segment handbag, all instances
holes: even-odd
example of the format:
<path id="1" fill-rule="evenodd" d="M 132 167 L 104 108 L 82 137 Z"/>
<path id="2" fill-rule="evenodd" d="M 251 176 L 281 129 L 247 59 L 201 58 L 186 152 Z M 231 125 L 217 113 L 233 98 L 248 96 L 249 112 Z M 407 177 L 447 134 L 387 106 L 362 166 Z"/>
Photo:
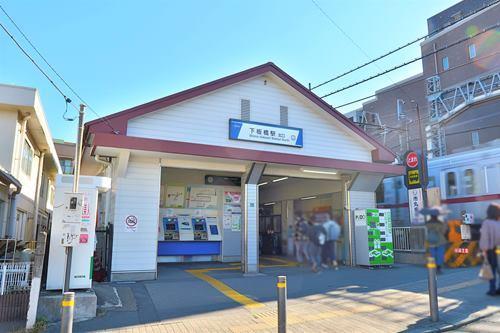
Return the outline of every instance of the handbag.
<path id="1" fill-rule="evenodd" d="M 490 264 L 486 258 L 483 263 L 479 272 L 479 278 L 483 280 L 492 280 L 494 277 L 492 269 Z"/>

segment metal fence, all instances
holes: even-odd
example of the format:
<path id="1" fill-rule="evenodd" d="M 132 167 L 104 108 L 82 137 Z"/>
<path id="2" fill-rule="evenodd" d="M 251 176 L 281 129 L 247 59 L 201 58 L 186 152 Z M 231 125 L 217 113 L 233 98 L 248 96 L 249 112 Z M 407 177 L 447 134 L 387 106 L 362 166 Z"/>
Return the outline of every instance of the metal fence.
<path id="1" fill-rule="evenodd" d="M 426 243 L 426 229 L 424 226 L 418 227 L 413 226 L 411 227 L 393 227 L 392 230 L 393 239 L 394 251 L 405 252 L 425 252 L 426 250 L 425 241 Z"/>
<path id="2" fill-rule="evenodd" d="M 30 242 L 18 241 L 11 239 L 0 239 L 0 322 L 15 320 L 22 320 L 26 318 L 29 303 L 34 257 L 34 253 L 36 242 Z"/>
<path id="3" fill-rule="evenodd" d="M 113 226 L 114 225 L 110 224 L 105 227 L 100 228 L 96 229 L 96 238 L 97 242 L 94 260 L 94 280 L 99 281 L 109 280 L 109 277 L 111 270 L 112 248 L 113 244 Z"/>

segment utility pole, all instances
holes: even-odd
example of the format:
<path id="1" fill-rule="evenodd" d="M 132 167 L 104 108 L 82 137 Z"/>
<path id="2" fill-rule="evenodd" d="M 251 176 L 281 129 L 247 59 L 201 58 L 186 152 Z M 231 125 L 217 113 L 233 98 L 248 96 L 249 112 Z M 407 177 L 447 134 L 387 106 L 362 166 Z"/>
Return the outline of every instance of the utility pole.
<path id="1" fill-rule="evenodd" d="M 73 193 L 78 193 L 80 170 L 80 163 L 82 150 L 83 132 L 83 126 L 85 105 L 80 104 L 79 116 L 77 141 L 75 151 L 74 170 L 73 189 Z M 64 285 L 63 292 L 68 292 L 70 283 L 71 273 L 72 253 L 74 249 L 70 246 L 65 247 L 66 255 L 66 261 L 65 272 Z"/>
<path id="2" fill-rule="evenodd" d="M 422 166 L 421 166 L 423 182 L 422 183 L 422 194 L 424 207 L 428 207 L 427 189 L 428 181 L 427 153 L 427 146 L 426 142 L 425 131 L 422 125 L 422 123 L 419 106 L 415 101 L 411 101 L 416 105 L 416 109 L 418 124 L 420 144 L 421 157 L 422 161 Z"/>

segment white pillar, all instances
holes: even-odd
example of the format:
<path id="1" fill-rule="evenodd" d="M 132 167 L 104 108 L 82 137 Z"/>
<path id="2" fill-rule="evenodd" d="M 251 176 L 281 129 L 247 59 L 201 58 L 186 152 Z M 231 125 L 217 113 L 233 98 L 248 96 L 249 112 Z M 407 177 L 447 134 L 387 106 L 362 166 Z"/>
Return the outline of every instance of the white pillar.
<path id="1" fill-rule="evenodd" d="M 253 163 L 250 169 L 244 177 L 245 181 L 242 185 L 243 232 L 242 239 L 242 269 L 245 274 L 257 274 L 259 271 L 259 191 L 258 184 L 265 168 L 265 164 Z"/>

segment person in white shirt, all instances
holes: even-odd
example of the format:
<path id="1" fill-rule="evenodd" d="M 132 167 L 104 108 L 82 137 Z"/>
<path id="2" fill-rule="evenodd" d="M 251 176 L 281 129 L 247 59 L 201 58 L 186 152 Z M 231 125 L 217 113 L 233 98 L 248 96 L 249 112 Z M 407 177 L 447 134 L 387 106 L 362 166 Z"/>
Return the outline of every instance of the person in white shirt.
<path id="1" fill-rule="evenodd" d="M 326 241 L 323 247 L 322 255 L 323 267 L 327 268 L 330 265 L 337 270 L 338 268 L 338 264 L 336 258 L 336 243 L 340 236 L 341 231 L 341 227 L 335 220 L 331 218 L 329 213 L 325 213 L 323 226 L 326 232 Z"/>

